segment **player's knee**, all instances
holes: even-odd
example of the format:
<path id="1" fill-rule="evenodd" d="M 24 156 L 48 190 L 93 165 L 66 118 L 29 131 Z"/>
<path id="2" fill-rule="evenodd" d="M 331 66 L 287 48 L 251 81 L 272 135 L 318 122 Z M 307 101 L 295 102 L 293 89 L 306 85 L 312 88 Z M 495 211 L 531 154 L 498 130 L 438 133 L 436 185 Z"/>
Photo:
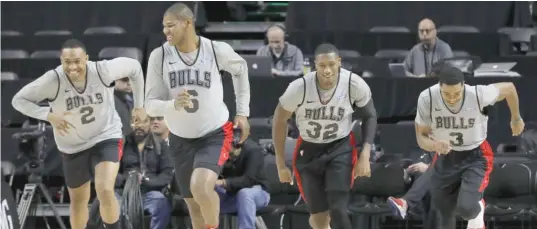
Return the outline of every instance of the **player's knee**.
<path id="1" fill-rule="evenodd" d="M 190 187 L 192 191 L 194 198 L 205 198 L 208 194 L 208 192 L 213 190 L 217 179 L 217 174 L 211 170 L 210 169 L 202 168 L 197 168 L 193 171 L 190 183 Z"/>
<path id="2" fill-rule="evenodd" d="M 314 229 L 325 229 L 329 228 L 330 222 L 330 216 L 328 212 L 323 212 L 319 213 L 311 214 L 309 218 L 309 222 L 310 226 Z"/>
<path id="3" fill-rule="evenodd" d="M 466 201 L 466 202 L 459 201 L 457 204 L 456 211 L 463 219 L 467 220 L 475 218 L 479 213 L 479 211 L 475 209 L 477 209 L 477 207 L 479 207 L 477 202 L 474 202 L 476 203 Z"/>
<path id="4" fill-rule="evenodd" d="M 109 185 L 101 185 L 97 187 L 97 184 L 96 187 L 96 193 L 98 198 L 101 202 L 101 204 L 105 204 L 105 205 L 111 201 L 112 199 L 116 199 L 114 187 Z"/>

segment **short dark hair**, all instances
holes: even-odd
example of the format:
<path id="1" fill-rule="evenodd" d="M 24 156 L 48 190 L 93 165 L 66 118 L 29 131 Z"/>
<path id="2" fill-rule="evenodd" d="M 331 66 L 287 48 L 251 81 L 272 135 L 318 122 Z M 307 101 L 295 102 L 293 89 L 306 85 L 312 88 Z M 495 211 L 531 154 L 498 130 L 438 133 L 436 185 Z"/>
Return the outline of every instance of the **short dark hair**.
<path id="1" fill-rule="evenodd" d="M 339 50 L 333 45 L 328 43 L 324 43 L 324 44 L 319 45 L 316 49 L 314 53 L 314 55 L 315 57 L 319 55 L 333 53 L 339 56 Z"/>
<path id="2" fill-rule="evenodd" d="M 186 4 L 182 3 L 175 3 L 166 10 L 165 14 L 170 14 L 174 15 L 177 19 L 189 19 L 195 21 L 195 17 L 193 12 Z"/>
<path id="3" fill-rule="evenodd" d="M 83 49 L 84 52 L 86 52 L 86 49 L 84 44 L 80 41 L 76 39 L 70 39 L 66 41 L 62 44 L 61 50 L 68 48 L 79 48 Z"/>
<path id="4" fill-rule="evenodd" d="M 460 84 L 464 82 L 464 76 L 463 72 L 459 69 L 455 67 L 450 64 L 441 64 L 438 68 L 435 74 L 441 84 L 451 85 L 455 85 Z"/>

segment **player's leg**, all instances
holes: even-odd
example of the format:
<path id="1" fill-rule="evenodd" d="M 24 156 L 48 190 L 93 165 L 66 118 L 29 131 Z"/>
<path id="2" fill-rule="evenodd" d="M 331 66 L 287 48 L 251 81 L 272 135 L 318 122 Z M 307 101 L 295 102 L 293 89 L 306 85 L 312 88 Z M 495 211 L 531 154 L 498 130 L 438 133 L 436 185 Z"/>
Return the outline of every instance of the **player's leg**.
<path id="1" fill-rule="evenodd" d="M 350 137 L 349 139 L 344 139 L 336 143 L 333 149 L 331 149 L 331 157 L 325 168 L 325 189 L 327 193 L 330 216 L 332 220 L 331 222 L 334 228 L 343 229 L 351 229 L 352 227 L 351 222 L 348 216 L 348 203 L 350 196 L 350 191 L 354 180 L 352 176 L 354 163 L 357 163 L 358 157 L 358 152 L 355 146 L 354 137 Z"/>
<path id="2" fill-rule="evenodd" d="M 85 229 L 89 216 L 88 204 L 90 199 L 91 169 L 90 158 L 91 154 L 89 150 L 86 150 L 75 154 L 62 154 L 62 164 L 66 185 L 67 185 L 70 198 L 70 223 L 72 229 Z"/>
<path id="3" fill-rule="evenodd" d="M 175 171 L 175 175 L 176 181 L 178 185 L 180 194 L 182 195 L 187 205 L 193 229 L 204 229 L 204 220 L 201 211 L 200 206 L 196 202 L 193 197 L 190 187 L 190 180 L 192 175 L 193 169 L 194 153 L 193 149 L 189 140 L 183 139 L 173 134 L 170 134 L 169 139 L 170 149 L 172 157 L 174 162 Z"/>
<path id="4" fill-rule="evenodd" d="M 194 199 L 199 206 L 204 219 L 206 228 L 217 228 L 219 224 L 220 204 L 220 199 L 214 188 L 222 167 L 225 162 L 229 157 L 229 153 L 232 147 L 233 135 L 233 123 L 227 122 L 222 128 L 202 138 L 199 142 L 194 157 L 194 170 L 191 177 L 190 186 Z"/>
<path id="5" fill-rule="evenodd" d="M 468 229 L 481 229 L 485 226 L 483 217 L 484 217 L 485 204 L 482 199 L 483 193 L 489 181 L 489 176 L 493 168 L 493 152 L 486 140 L 480 147 L 472 152 L 476 158 L 469 163 L 462 175 L 462 182 L 458 197 L 456 212 L 464 219 L 468 220 Z"/>
<path id="6" fill-rule="evenodd" d="M 293 156 L 293 170 L 301 196 L 307 207 L 309 214 L 310 212 L 309 223 L 313 229 L 326 229 L 330 228 L 330 218 L 327 194 L 325 190 L 324 173 L 325 169 L 322 163 L 323 161 L 318 160 L 318 156 L 319 152 L 315 152 L 319 149 L 315 144 L 304 142 L 299 137 Z"/>
<path id="7" fill-rule="evenodd" d="M 123 139 L 110 139 L 97 143 L 93 148 L 96 153 L 92 159 L 95 164 L 95 186 L 97 197 L 100 203 L 100 208 L 101 217 L 106 228 L 115 229 L 119 229 L 119 222 L 120 210 L 119 203 L 116 197 L 114 188 L 116 179 L 120 164 L 119 165 L 123 152 Z"/>
<path id="8" fill-rule="evenodd" d="M 452 151 L 450 154 L 439 156 L 435 156 L 435 160 L 433 160 L 433 172 L 431 176 L 431 202 L 433 209 L 436 209 L 437 221 L 437 228 L 442 229 L 454 229 L 456 225 L 456 218 L 455 211 L 459 188 L 460 188 L 461 176 L 462 171 L 455 166 L 456 162 L 451 157 L 453 156 Z"/>

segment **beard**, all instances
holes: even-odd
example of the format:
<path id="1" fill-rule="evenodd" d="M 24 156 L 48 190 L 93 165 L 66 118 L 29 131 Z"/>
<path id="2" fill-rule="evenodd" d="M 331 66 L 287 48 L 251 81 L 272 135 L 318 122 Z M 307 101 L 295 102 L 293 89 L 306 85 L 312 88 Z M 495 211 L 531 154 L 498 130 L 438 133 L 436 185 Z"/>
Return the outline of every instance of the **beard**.
<path id="1" fill-rule="evenodd" d="M 139 128 L 135 128 L 134 130 L 134 134 L 135 140 L 137 143 L 143 142 L 146 138 L 148 134 L 148 132 L 143 129 Z"/>

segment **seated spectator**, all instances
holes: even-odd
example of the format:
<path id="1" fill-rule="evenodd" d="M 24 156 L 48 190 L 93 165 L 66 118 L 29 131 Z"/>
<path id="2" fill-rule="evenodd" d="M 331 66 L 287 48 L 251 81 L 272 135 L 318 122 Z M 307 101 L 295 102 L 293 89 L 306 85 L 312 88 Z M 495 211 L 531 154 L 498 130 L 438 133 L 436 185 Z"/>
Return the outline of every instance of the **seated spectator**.
<path id="1" fill-rule="evenodd" d="M 132 131 L 131 124 L 130 126 L 131 120 L 131 114 L 133 106 L 133 101 L 132 90 L 128 76 L 119 80 L 116 80 L 114 88 L 115 88 L 114 94 L 115 96 L 115 107 L 118 114 L 122 122 L 123 128 L 122 126 L 123 135 L 125 136 L 129 135 Z"/>
<path id="2" fill-rule="evenodd" d="M 133 132 L 125 138 L 124 157 L 122 161 L 125 171 L 131 172 L 137 170 L 140 182 L 140 186 L 143 197 L 143 209 L 151 215 L 150 229 L 165 229 L 169 222 L 171 213 L 171 207 L 169 202 L 162 192 L 165 187 L 172 182 L 173 166 L 171 163 L 168 146 L 164 141 L 150 132 L 150 121 L 148 117 L 145 121 L 133 124 Z"/>
<path id="3" fill-rule="evenodd" d="M 256 56 L 267 56 L 272 58 L 272 73 L 274 77 L 283 76 L 301 76 L 304 72 L 304 59 L 301 50 L 296 46 L 285 41 L 285 32 L 283 26 L 279 25 L 274 25 L 267 28 L 266 37 L 268 44 L 258 49 Z"/>
<path id="4" fill-rule="evenodd" d="M 428 76 L 431 72 L 434 65 L 443 59 L 450 58 L 454 56 L 451 48 L 448 44 L 437 37 L 437 33 L 435 25 L 433 21 L 426 18 L 419 23 L 419 38 L 421 42 L 415 45 L 410 51 L 404 62 L 404 66 L 406 71 L 407 76 L 422 77 Z"/>
<path id="5" fill-rule="evenodd" d="M 423 228 L 436 228 L 436 216 L 435 212 L 431 207 L 431 199 L 428 184 L 430 181 L 432 170 L 428 170 L 429 166 L 432 162 L 434 153 L 424 152 L 420 150 L 419 157 L 414 159 L 418 162 L 409 166 L 406 170 L 413 179 L 414 181 L 411 187 L 403 197 L 399 198 L 389 197 L 388 202 L 398 217 L 405 219 L 408 210 L 414 211 L 417 210 L 421 213 L 423 221 Z"/>
<path id="6" fill-rule="evenodd" d="M 164 121 L 163 117 L 152 117 L 150 118 L 151 124 L 151 132 L 157 136 L 162 140 L 163 140 L 168 144 L 169 144 L 169 140 L 168 138 L 169 134 L 169 130 L 165 122 Z"/>
<path id="7" fill-rule="evenodd" d="M 255 141 L 248 140 L 242 144 L 234 144 L 228 160 L 224 166 L 220 177 L 215 188 L 220 197 L 220 206 L 222 214 L 237 213 L 238 217 L 238 229 L 255 229 L 256 210 L 267 206 L 270 200 L 270 195 L 266 190 L 267 186 L 264 171 L 264 156 L 261 148 Z"/>

